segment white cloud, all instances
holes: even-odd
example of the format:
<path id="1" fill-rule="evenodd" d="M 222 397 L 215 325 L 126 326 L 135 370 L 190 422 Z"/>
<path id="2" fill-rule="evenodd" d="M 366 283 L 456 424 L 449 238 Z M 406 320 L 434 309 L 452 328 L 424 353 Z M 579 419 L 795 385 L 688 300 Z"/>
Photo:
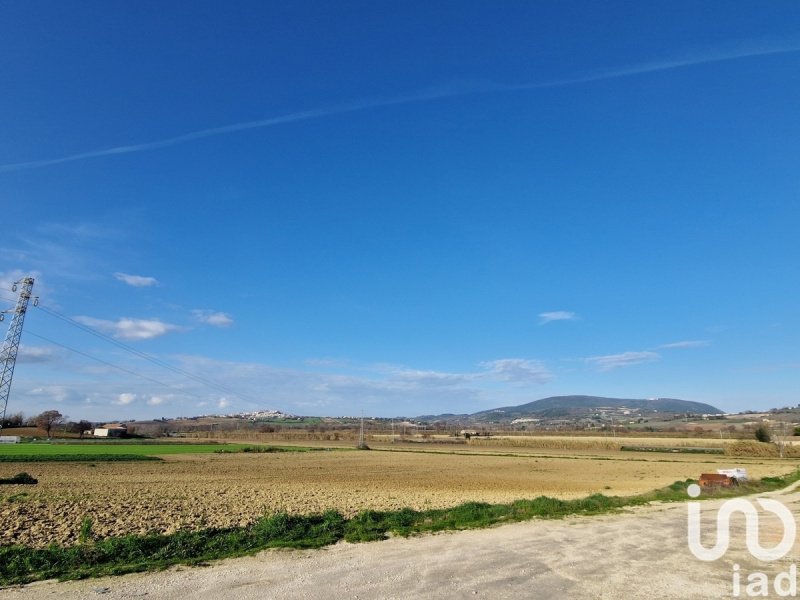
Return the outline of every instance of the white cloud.
<path id="1" fill-rule="evenodd" d="M 42 396 L 57 402 L 64 402 L 73 400 L 77 397 L 69 387 L 61 385 L 48 385 L 31 389 L 28 393 L 34 396 Z"/>
<path id="2" fill-rule="evenodd" d="M 198 309 L 192 311 L 195 318 L 200 322 L 217 327 L 228 327 L 234 323 L 233 318 L 227 313 L 209 310 L 202 310 Z"/>
<path id="3" fill-rule="evenodd" d="M 50 362 L 56 359 L 57 355 L 51 347 L 41 346 L 31 346 L 21 345 L 18 350 L 17 361 L 27 363 L 43 363 Z"/>
<path id="4" fill-rule="evenodd" d="M 159 281 L 154 277 L 134 275 L 118 272 L 114 274 L 115 278 L 133 287 L 150 287 L 159 285 Z"/>
<path id="5" fill-rule="evenodd" d="M 577 315 L 575 313 L 566 311 L 553 311 L 551 312 L 543 312 L 538 315 L 540 319 L 539 323 L 542 325 L 555 321 L 569 320 L 573 320 L 577 319 Z"/>
<path id="6" fill-rule="evenodd" d="M 118 395 L 118 399 L 115 403 L 122 406 L 131 405 L 136 399 L 138 395 L 131 393 L 122 393 Z"/>
<path id="7" fill-rule="evenodd" d="M 116 338 L 129 341 L 147 340 L 159 337 L 171 332 L 181 330 L 179 326 L 163 322 L 157 319 L 142 319 L 122 318 L 116 321 L 105 320 L 82 316 L 77 316 L 73 318 L 80 323 L 109 334 Z"/>
<path id="8" fill-rule="evenodd" d="M 540 361 L 525 359 L 502 359 L 482 363 L 472 372 L 448 372 L 426 369 L 412 369 L 401 366 L 384 364 L 350 365 L 349 372 L 334 374 L 326 370 L 310 371 L 279 368 L 261 364 L 225 362 L 200 357 L 184 356 L 182 367 L 193 372 L 216 372 L 215 380 L 240 392 L 244 398 L 226 396 L 232 403 L 226 410 L 253 410 L 259 408 L 272 408 L 303 414 L 356 415 L 363 408 L 369 413 L 372 406 L 384 414 L 413 415 L 452 411 L 473 412 L 515 396 L 509 389 L 520 384 L 542 384 L 552 379 L 552 375 Z"/>
<path id="9" fill-rule="evenodd" d="M 34 284 L 32 290 L 33 297 L 41 296 L 45 288 L 42 281 L 42 275 L 40 271 L 33 269 L 26 271 L 19 269 L 15 269 L 4 272 L 0 272 L 0 310 L 13 309 L 18 301 L 21 288 L 21 284 L 17 283 L 26 278 L 30 277 L 34 279 Z M 12 249 L 0 247 L 0 255 L 10 256 Z M 24 255 L 17 262 L 26 262 Z M 16 283 L 17 285 L 16 291 L 12 291 Z"/>
<path id="10" fill-rule="evenodd" d="M 660 359 L 660 354 L 649 351 L 640 351 L 638 352 L 627 352 L 619 354 L 591 357 L 586 359 L 587 362 L 597 367 L 599 371 L 603 372 L 644 363 L 656 361 Z"/>
<path id="11" fill-rule="evenodd" d="M 31 275 L 18 269 L 13 270 L 0 273 L 0 293 L 4 298 L 5 302 L 16 301 L 18 297 L 19 291 L 15 292 L 11 292 L 15 283 Z"/>
<path id="12" fill-rule="evenodd" d="M 493 406 L 513 403 L 519 396 L 520 386 L 539 386 L 553 377 L 540 361 L 517 358 L 508 358 L 488 361 L 463 372 L 450 372 L 382 364 L 356 364 L 342 370 L 276 367 L 264 364 L 221 361 L 199 356 L 172 356 L 175 366 L 192 373 L 202 373 L 227 390 L 220 393 L 176 372 L 166 373 L 156 365 L 122 362 L 144 377 L 131 379 L 107 368 L 99 374 L 79 362 L 69 377 L 46 389 L 36 382 L 20 380 L 17 388 L 27 410 L 39 411 L 51 408 L 54 403 L 70 411 L 75 418 L 86 418 L 92 421 L 153 418 L 165 414 L 191 416 L 208 412 L 224 413 L 265 409 L 277 409 L 297 414 L 354 415 L 361 413 L 410 416 L 443 412 L 473 412 Z"/>
<path id="13" fill-rule="evenodd" d="M 304 361 L 306 365 L 314 367 L 335 368 L 344 368 L 349 366 L 349 362 L 343 359 L 329 358 L 312 358 Z"/>
<path id="14" fill-rule="evenodd" d="M 541 384 L 549 382 L 553 379 L 553 375 L 545 366 L 542 362 L 536 360 L 520 359 L 498 359 L 500 360 L 489 361 L 481 363 L 481 366 L 489 370 L 488 376 L 504 381 L 519 383 L 537 383 Z"/>
<path id="15" fill-rule="evenodd" d="M 400 381 L 420 386 L 430 386 L 435 387 L 456 385 L 464 383 L 472 378 L 469 374 L 464 374 L 440 372 L 429 370 L 414 370 L 405 369 L 396 371 L 396 376 Z"/>
<path id="16" fill-rule="evenodd" d="M 543 363 L 536 360 L 510 358 L 483 362 L 479 365 L 484 371 L 460 373 L 453 373 L 430 370 L 418 370 L 386 366 L 379 366 L 380 370 L 393 376 L 390 380 L 402 384 L 408 384 L 423 388 L 433 389 L 449 386 L 462 386 L 466 384 L 493 381 L 517 383 L 545 383 L 551 380 L 553 376 Z"/>
<path id="17" fill-rule="evenodd" d="M 703 347 L 707 346 L 711 343 L 706 340 L 687 340 L 660 345 L 659 348 L 664 349 L 669 349 L 692 348 Z"/>

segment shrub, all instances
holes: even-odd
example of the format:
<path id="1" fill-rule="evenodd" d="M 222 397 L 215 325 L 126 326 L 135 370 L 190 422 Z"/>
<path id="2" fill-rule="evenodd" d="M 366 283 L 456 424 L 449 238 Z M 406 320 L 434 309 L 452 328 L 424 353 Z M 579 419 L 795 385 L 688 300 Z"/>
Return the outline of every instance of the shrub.
<path id="1" fill-rule="evenodd" d="M 92 540 L 92 535 L 93 521 L 90 517 L 86 516 L 81 522 L 79 533 L 79 544 L 86 544 Z"/>
<path id="2" fill-rule="evenodd" d="M 345 530 L 344 539 L 349 542 L 354 542 L 375 541 L 385 539 L 389 526 L 385 518 L 385 513 L 379 511 L 369 510 L 364 510 L 348 521 Z"/>
<path id="3" fill-rule="evenodd" d="M 762 423 L 755 428 L 754 435 L 755 439 L 760 442 L 767 443 L 771 442 L 771 433 L 767 425 Z"/>

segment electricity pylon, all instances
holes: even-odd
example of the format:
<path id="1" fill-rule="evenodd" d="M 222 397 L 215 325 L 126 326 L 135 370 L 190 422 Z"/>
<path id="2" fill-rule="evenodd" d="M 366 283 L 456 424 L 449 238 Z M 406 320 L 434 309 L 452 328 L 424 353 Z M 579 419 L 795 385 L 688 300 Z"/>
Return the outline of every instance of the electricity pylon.
<path id="1" fill-rule="evenodd" d="M 0 355 L 0 363 L 2 363 L 2 373 L 0 377 L 0 403 L 2 407 L 2 420 L 0 420 L 0 430 L 5 421 L 10 389 L 25 316 L 31 295 L 34 279 L 29 276 L 13 284 L 12 291 L 16 291 L 21 286 L 18 300 L 15 307 L 4 311 L 0 311 L 0 320 L 4 320 L 4 313 L 13 313 L 11 321 Z M 34 306 L 38 305 L 38 298 L 34 298 Z"/>

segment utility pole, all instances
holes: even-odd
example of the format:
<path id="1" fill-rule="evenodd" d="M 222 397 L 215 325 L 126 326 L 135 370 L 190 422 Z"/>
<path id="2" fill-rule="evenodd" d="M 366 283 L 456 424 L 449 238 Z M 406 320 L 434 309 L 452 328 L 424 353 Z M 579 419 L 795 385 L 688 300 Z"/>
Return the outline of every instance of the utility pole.
<path id="1" fill-rule="evenodd" d="M 364 432 L 364 423 L 363 410 L 361 416 L 360 433 L 359 438 L 358 449 L 369 449 L 365 441 Z"/>
<path id="2" fill-rule="evenodd" d="M 781 433 L 778 444 L 779 450 L 779 457 L 782 458 L 784 457 L 784 445 L 786 441 L 786 422 L 781 420 Z"/>
<path id="3" fill-rule="evenodd" d="M 0 420 L 0 430 L 5 420 L 10 389 L 22 331 L 24 319 L 31 296 L 34 279 L 29 276 L 13 284 L 12 292 L 16 292 L 19 286 L 21 287 L 16 305 L 13 309 L 0 311 L 0 320 L 3 320 L 6 313 L 10 313 L 13 315 L 0 355 L 0 363 L 2 363 L 2 372 L 0 376 L 0 404 L 2 404 L 2 420 Z M 34 306 L 38 306 L 38 296 L 34 301 Z"/>

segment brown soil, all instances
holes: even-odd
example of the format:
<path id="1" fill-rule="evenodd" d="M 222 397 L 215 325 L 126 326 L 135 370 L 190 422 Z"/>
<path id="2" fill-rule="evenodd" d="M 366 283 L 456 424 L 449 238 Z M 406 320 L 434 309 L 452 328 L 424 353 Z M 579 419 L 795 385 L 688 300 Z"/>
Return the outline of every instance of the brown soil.
<path id="1" fill-rule="evenodd" d="M 659 455 L 628 453 L 581 454 L 492 455 L 436 453 L 331 451 L 302 453 L 194 455 L 166 456 L 163 462 L 103 463 L 6 463 L 1 466 L 4 473 L 28 472 L 41 482 L 35 486 L 11 485 L 0 488 L 0 544 L 22 543 L 36 546 L 76 543 L 83 518 L 92 518 L 94 536 L 101 537 L 153 532 L 168 533 L 181 529 L 242 525 L 274 512 L 311 513 L 333 508 L 348 516 L 368 508 L 382 510 L 410 507 L 415 509 L 444 508 L 467 501 L 504 502 L 544 495 L 572 498 L 598 492 L 622 496 L 647 491 L 723 466 L 734 466 L 723 456 Z M 792 470 L 789 465 L 765 459 L 745 465 L 753 476 L 773 475 Z"/>

